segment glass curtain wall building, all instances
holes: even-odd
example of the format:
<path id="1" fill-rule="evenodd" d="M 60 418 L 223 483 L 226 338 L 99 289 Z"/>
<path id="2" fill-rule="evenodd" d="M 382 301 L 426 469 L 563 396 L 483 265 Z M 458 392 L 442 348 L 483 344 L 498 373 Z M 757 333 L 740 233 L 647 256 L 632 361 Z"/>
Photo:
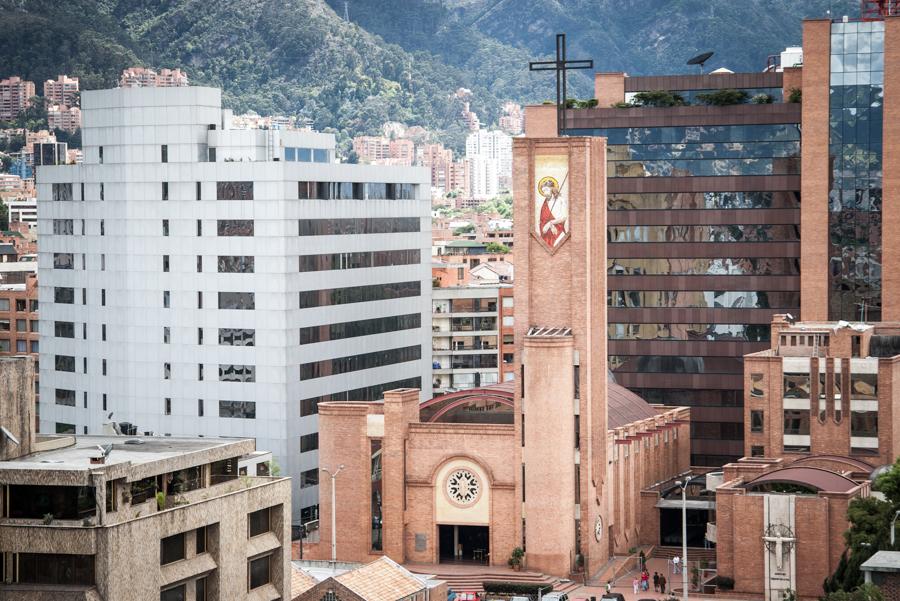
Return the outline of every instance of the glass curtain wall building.
<path id="1" fill-rule="evenodd" d="M 653 403 L 692 406 L 692 465 L 715 466 L 743 455 L 743 369 L 740 357 L 769 347 L 769 324 L 774 313 L 799 311 L 800 105 L 782 102 L 782 73 L 764 73 L 621 78 L 626 99 L 643 90 L 672 90 L 690 103 L 679 107 L 602 108 L 568 111 L 567 135 L 602 136 L 608 138 L 607 248 L 609 365 L 617 381 Z M 698 102 L 697 94 L 727 88 L 746 90 L 748 101 L 759 89 L 777 90 L 772 103 L 712 107 Z"/>
<path id="2" fill-rule="evenodd" d="M 829 125 L 829 153 L 832 159 L 829 199 L 829 318 L 833 320 L 879 321 L 882 317 L 882 173 L 885 21 L 837 22 L 831 24 L 830 56 Z"/>

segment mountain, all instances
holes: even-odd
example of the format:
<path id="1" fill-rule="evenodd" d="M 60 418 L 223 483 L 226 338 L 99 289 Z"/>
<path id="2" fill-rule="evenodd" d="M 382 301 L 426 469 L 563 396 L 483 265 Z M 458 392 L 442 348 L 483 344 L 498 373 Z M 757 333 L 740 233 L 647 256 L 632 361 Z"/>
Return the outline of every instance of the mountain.
<path id="1" fill-rule="evenodd" d="M 351 21 L 386 39 L 393 40 L 409 51 L 425 51 L 461 68 L 477 70 L 481 64 L 471 60 L 488 57 L 488 65 L 513 56 L 520 67 L 527 61 L 548 58 L 554 51 L 556 33 L 567 33 L 568 59 L 593 59 L 596 71 L 623 71 L 633 75 L 685 73 L 687 59 L 706 51 L 716 51 L 705 67 L 709 70 L 725 66 L 733 71 L 761 71 L 769 54 L 777 54 L 789 45 L 801 45 L 801 22 L 803 18 L 823 18 L 831 11 L 834 15 L 858 15 L 858 0 L 620 0 L 423 0 L 411 11 L 407 3 L 390 0 L 326 0 L 338 13 L 346 6 Z M 592 76 L 575 72 L 573 82 L 576 92 L 586 96 L 592 93 Z M 529 85 L 544 91 L 536 97 L 552 95 L 546 79 L 529 79 Z M 498 43 L 509 50 L 497 60 L 492 50 Z"/>
<path id="2" fill-rule="evenodd" d="M 459 152 L 466 133 L 457 120 L 462 102 L 453 95 L 458 88 L 470 88 L 472 108 L 485 124 L 495 122 L 502 101 L 539 102 L 554 97 L 552 74 L 528 72 L 527 61 L 548 58 L 554 46 L 553 33 L 567 32 L 570 58 L 594 58 L 596 70 L 622 70 L 634 74 L 686 72 L 685 59 L 704 50 L 717 51 L 707 69 L 725 66 L 734 70 L 762 70 L 767 55 L 800 43 L 800 18 L 825 15 L 830 4 L 836 14 L 856 14 L 855 0 L 501 0 L 69 0 L 0 0 L 0 76 L 21 75 L 39 83 L 62 72 L 81 77 L 83 89 L 114 86 L 123 67 L 140 64 L 156 67 L 182 67 L 194 83 L 222 87 L 226 104 L 239 112 L 252 109 L 262 114 L 278 113 L 308 117 L 317 129 L 336 132 L 344 150 L 353 135 L 378 132 L 383 121 L 398 121 L 426 127 Z M 570 96 L 588 97 L 592 90 L 590 73 L 577 73 L 571 79 Z"/>

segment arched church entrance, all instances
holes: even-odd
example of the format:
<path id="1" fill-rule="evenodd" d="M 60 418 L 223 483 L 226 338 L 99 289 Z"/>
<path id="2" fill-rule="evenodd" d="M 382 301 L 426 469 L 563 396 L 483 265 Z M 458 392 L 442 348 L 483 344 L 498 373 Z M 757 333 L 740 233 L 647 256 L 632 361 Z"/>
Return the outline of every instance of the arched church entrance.
<path id="1" fill-rule="evenodd" d="M 434 480 L 436 534 L 438 542 L 438 561 L 444 563 L 490 563 L 490 509 L 491 497 L 490 482 L 486 472 L 480 465 L 471 459 L 461 457 L 448 460 L 438 471 Z"/>

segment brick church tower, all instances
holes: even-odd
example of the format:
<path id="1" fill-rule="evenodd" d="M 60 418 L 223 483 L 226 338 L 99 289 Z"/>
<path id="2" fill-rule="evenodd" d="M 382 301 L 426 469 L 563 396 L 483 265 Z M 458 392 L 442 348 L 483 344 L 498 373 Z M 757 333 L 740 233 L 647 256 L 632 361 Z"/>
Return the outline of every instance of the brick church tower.
<path id="1" fill-rule="evenodd" d="M 517 448 L 522 469 L 517 472 L 516 493 L 523 501 L 523 523 L 527 568 L 557 575 L 577 571 L 581 561 L 586 573 L 593 574 L 608 561 L 611 546 L 604 493 L 604 478 L 607 472 L 607 455 L 606 210 L 606 140 L 601 138 L 569 137 L 565 138 L 516 138 L 514 144 L 515 278 L 516 357 L 520 359 L 518 384 L 515 396 L 515 425 L 522 442 Z"/>

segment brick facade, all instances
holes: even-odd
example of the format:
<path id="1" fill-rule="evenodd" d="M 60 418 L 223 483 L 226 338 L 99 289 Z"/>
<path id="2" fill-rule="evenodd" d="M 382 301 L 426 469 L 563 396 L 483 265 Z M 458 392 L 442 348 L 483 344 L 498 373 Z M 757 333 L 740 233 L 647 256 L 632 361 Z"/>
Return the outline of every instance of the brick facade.
<path id="1" fill-rule="evenodd" d="M 745 455 L 783 458 L 786 462 L 817 455 L 847 457 L 857 462 L 854 472 L 893 463 L 898 455 L 897 426 L 893 417 L 896 377 L 900 376 L 900 357 L 872 357 L 869 352 L 873 339 L 895 335 L 900 324 L 882 323 L 853 327 L 833 322 L 808 322 L 788 323 L 785 315 L 776 315 L 773 320 L 771 349 L 748 355 L 744 358 L 744 397 Z M 786 443 L 785 411 L 808 412 L 808 449 L 802 449 L 802 440 L 794 440 L 799 446 Z M 853 432 L 854 411 L 877 411 L 877 438 L 863 435 L 872 432 Z M 861 374 L 873 379 L 878 390 L 873 395 L 854 377 Z M 809 377 L 807 390 L 801 386 L 794 388 L 796 375 Z M 761 430 L 753 420 L 759 411 L 763 417 Z M 841 405 L 849 398 L 850 406 Z"/>
<path id="2" fill-rule="evenodd" d="M 764 534 L 766 530 L 763 505 L 768 494 L 748 493 L 744 486 L 760 476 L 784 468 L 784 463 L 779 460 L 744 460 L 725 466 L 725 483 L 716 489 L 717 515 L 717 575 L 735 579 L 734 592 L 750 598 L 764 597 L 766 583 Z M 835 569 L 845 548 L 843 533 L 849 526 L 846 513 L 850 500 L 869 495 L 869 482 L 864 482 L 845 492 L 820 491 L 811 495 L 794 495 L 794 521 L 793 534 L 796 539 L 796 592 L 800 599 L 819 599 L 823 594 L 822 583 Z"/>
<path id="3" fill-rule="evenodd" d="M 609 381 L 606 357 L 605 209 L 590 200 L 605 195 L 605 141 L 597 138 L 518 139 L 514 140 L 514 201 L 517 214 L 532 215 L 535 155 L 568 156 L 569 238 L 551 251 L 532 232 L 532 219 L 516 220 L 514 261 L 525 275 L 515 280 L 514 363 L 513 423 L 450 423 L 420 420 L 418 390 L 388 391 L 382 403 L 323 403 L 319 405 L 320 463 L 329 469 L 345 466 L 337 479 L 337 507 L 332 508 L 328 480 L 322 480 L 320 542 L 304 548 L 304 558 L 330 559 L 332 509 L 337 522 L 337 559 L 365 563 L 382 553 L 398 562 L 436 563 L 442 559 L 441 526 L 489 528 L 486 563 L 503 566 L 516 546 L 524 546 L 526 568 L 565 577 L 583 567 L 585 573 L 594 575 L 613 553 L 623 553 L 643 539 L 658 540 L 658 517 L 640 501 L 642 489 L 687 470 L 690 456 L 689 410 L 678 407 L 654 407 Z M 373 493 L 378 491 L 372 452 L 379 440 L 381 445 L 382 549 L 373 548 Z M 449 475 L 462 470 L 474 475 L 479 489 L 473 500 L 459 502 L 450 496 Z M 549 336 L 531 330 L 534 325 L 548 327 Z"/>

